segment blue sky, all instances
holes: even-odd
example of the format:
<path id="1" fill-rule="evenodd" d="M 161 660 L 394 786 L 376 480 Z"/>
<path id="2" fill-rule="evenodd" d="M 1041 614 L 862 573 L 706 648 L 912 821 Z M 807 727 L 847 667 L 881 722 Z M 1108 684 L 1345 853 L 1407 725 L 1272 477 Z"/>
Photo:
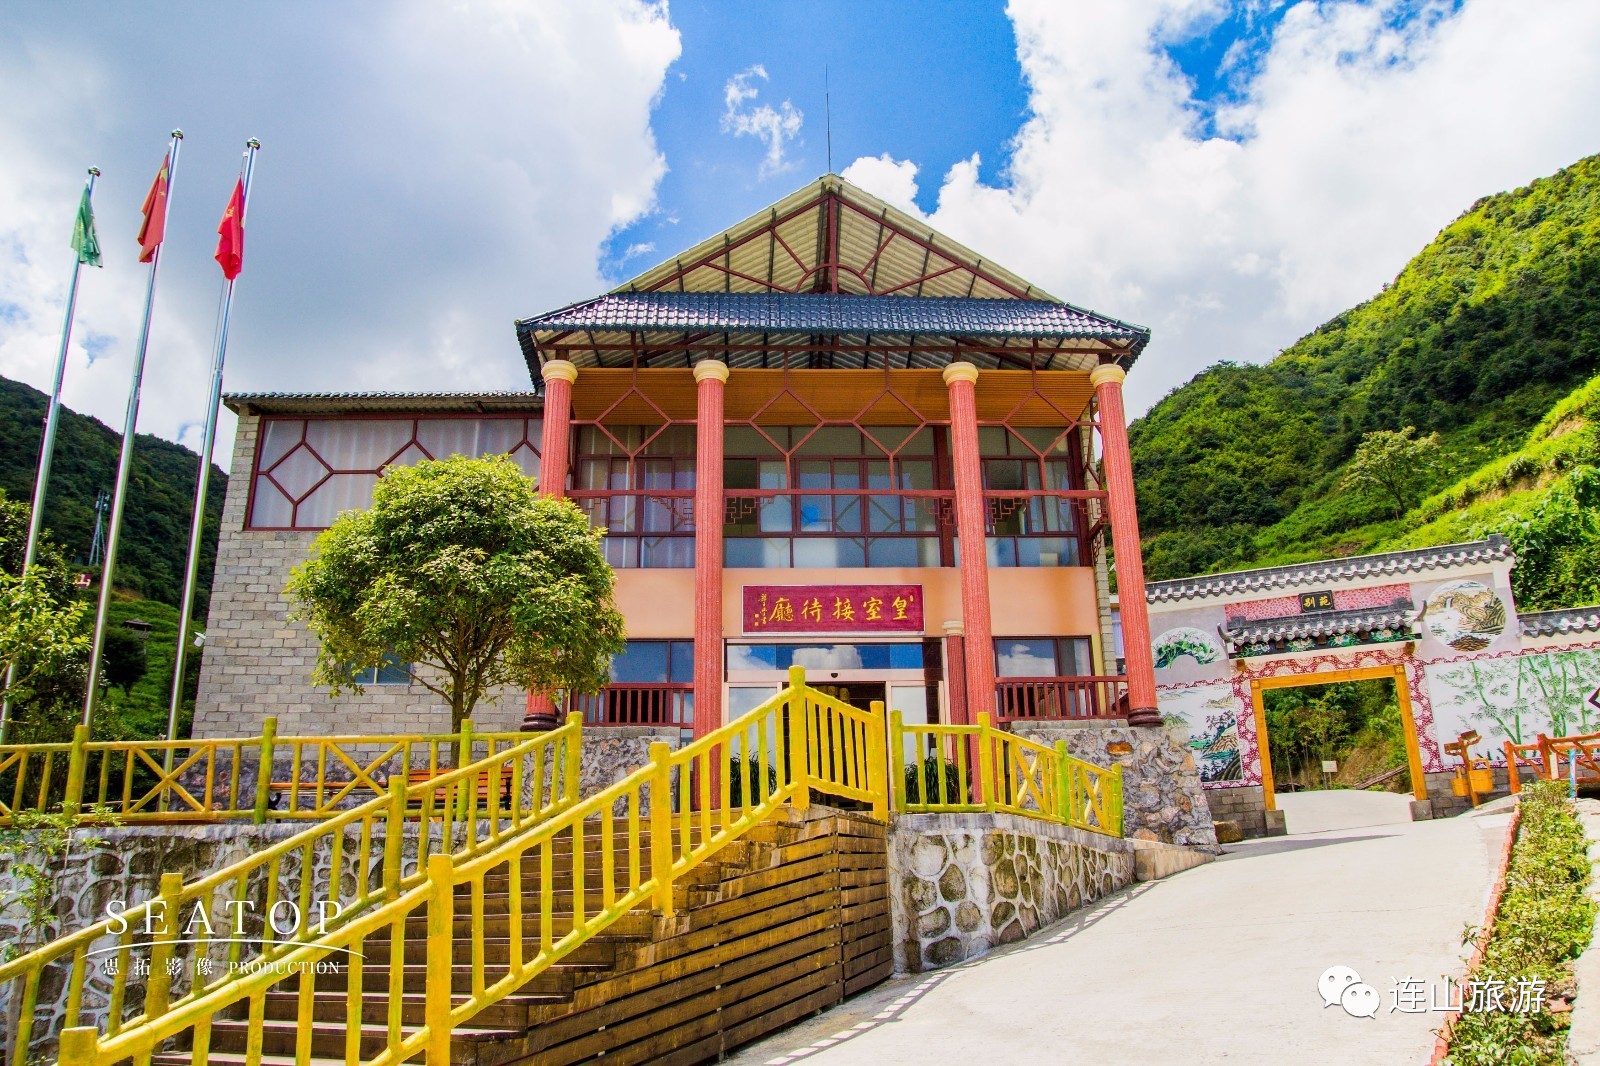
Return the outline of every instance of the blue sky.
<path id="1" fill-rule="evenodd" d="M 752 213 L 828 169 L 823 68 L 831 100 L 832 156 L 835 173 L 858 157 L 888 153 L 942 173 L 959 160 L 979 154 L 985 181 L 1000 181 L 1010 141 L 1024 120 L 1028 105 L 1012 27 L 1001 5 L 944 0 L 912 4 L 783 1 L 739 8 L 703 0 L 681 0 L 671 6 L 672 20 L 683 37 L 683 54 L 670 71 L 651 125 L 671 167 L 658 189 L 659 211 L 625 228 L 606 245 L 606 272 L 620 281 Z M 760 174 L 763 146 L 751 137 L 731 137 L 720 128 L 727 80 L 757 65 L 766 71 L 757 102 L 777 106 L 787 100 L 805 116 L 802 131 L 784 151 L 788 164 L 780 173 Z M 629 247 L 653 243 L 654 251 L 622 260 Z M 932 211 L 938 189 L 930 187 L 918 201 Z"/>
<path id="2" fill-rule="evenodd" d="M 788 194 L 826 170 L 822 69 L 832 87 L 833 168 L 1060 297 L 1153 328 L 1153 339 L 1128 382 L 1134 414 L 1216 360 L 1264 361 L 1331 316 L 1376 292 L 1441 228 L 1479 197 L 1526 183 L 1600 149 L 1600 4 L 1587 0 L 1065 0 L 734 3 L 730 0 L 378 0 L 119 5 L 63 0 L 9 7 L 0 46 L 0 375 L 49 386 L 67 277 L 66 241 L 86 165 L 104 169 L 96 200 L 107 267 L 85 276 L 65 394 L 68 405 L 117 424 L 124 404 L 146 275 L 130 254 L 140 203 L 173 125 L 189 132 L 158 297 L 141 429 L 194 444 L 203 412 L 218 283 L 213 234 L 247 136 L 263 140 L 229 347 L 228 391 L 511 390 L 529 385 L 512 320 L 594 295 Z"/>

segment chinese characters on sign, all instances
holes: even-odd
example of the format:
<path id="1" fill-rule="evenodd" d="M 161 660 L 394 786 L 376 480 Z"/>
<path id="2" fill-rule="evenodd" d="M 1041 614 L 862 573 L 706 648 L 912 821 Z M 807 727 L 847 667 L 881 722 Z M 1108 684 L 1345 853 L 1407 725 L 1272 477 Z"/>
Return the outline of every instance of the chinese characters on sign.
<path id="1" fill-rule="evenodd" d="M 1332 594 L 1328 591 L 1321 591 L 1317 592 L 1307 592 L 1299 594 L 1299 603 L 1302 612 L 1313 612 L 1333 610 L 1335 606 Z"/>
<path id="2" fill-rule="evenodd" d="M 743 588 L 743 628 L 745 633 L 921 633 L 925 628 L 921 585 L 842 585 L 790 586 L 750 585 Z"/>

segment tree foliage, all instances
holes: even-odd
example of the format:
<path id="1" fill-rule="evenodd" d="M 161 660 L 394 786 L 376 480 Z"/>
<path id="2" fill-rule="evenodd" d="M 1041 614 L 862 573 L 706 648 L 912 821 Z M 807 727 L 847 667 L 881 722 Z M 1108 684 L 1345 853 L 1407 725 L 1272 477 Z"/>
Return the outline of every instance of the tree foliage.
<path id="1" fill-rule="evenodd" d="M 599 534 L 572 503 L 536 496 L 533 485 L 508 458 L 450 458 L 392 470 L 377 484 L 371 509 L 344 513 L 317 539 L 311 559 L 294 570 L 287 588 L 296 615 L 322 642 L 312 679 L 334 693 L 359 689 L 353 672 L 379 664 L 386 650 L 421 667 L 415 678 L 451 705 L 453 731 L 497 685 L 591 693 L 608 683 L 610 659 L 623 645 L 623 619 L 613 604 L 614 575 L 603 555 Z"/>
<path id="2" fill-rule="evenodd" d="M 1438 433 L 1445 460 L 1419 487 L 1427 492 L 1518 446 L 1547 410 L 1600 369 L 1600 157 L 1591 157 L 1522 189 L 1482 199 L 1417 255 L 1382 293 L 1328 321 L 1266 365 L 1217 364 L 1169 394 L 1129 428 L 1149 574 L 1156 579 L 1245 566 L 1370 551 L 1399 532 L 1391 504 L 1373 496 L 1339 491 L 1346 467 L 1369 432 L 1415 426 L 1421 436 Z"/>
<path id="3" fill-rule="evenodd" d="M 1600 471 L 1593 467 L 1578 468 L 1535 503 L 1528 513 L 1508 517 L 1495 528 L 1509 540 L 1517 559 L 1512 572 L 1512 586 L 1517 605 L 1523 612 L 1600 603 Z"/>
<path id="4" fill-rule="evenodd" d="M 24 576 L 22 569 L 28 525 L 29 507 L 8 499 L 0 491 L 0 697 L 15 700 L 27 697 L 52 677 L 64 671 L 88 644 L 82 628 L 86 605 L 76 597 L 70 573 L 60 564 L 58 551 L 48 541 L 42 544 L 34 564 Z M 8 689 L 7 675 L 13 678 Z"/>
<path id="5" fill-rule="evenodd" d="M 1374 430 L 1365 435 L 1344 470 L 1342 481 L 1343 487 L 1359 492 L 1374 492 L 1393 507 L 1394 517 L 1399 518 L 1419 500 L 1423 490 L 1441 459 L 1441 447 L 1437 431 L 1419 439 L 1414 426 L 1407 426 L 1398 431 Z"/>

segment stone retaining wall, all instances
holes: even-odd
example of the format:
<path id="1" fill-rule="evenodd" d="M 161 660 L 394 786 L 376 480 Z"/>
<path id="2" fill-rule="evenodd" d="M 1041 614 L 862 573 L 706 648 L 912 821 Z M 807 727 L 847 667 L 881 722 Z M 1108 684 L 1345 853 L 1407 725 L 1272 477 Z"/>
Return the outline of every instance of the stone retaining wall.
<path id="1" fill-rule="evenodd" d="M 1180 738 L 1168 729 L 1071 722 L 1018 722 L 1013 727 L 1014 734 L 1052 746 L 1059 740 L 1065 740 L 1069 755 L 1104 767 L 1119 763 L 1123 768 L 1124 831 L 1128 837 L 1213 850 L 1218 850 L 1207 794 L 1201 786 L 1192 754 Z"/>
<path id="2" fill-rule="evenodd" d="M 897 973 L 913 973 L 940 968 L 982 955 L 998 945 L 1019 941 L 1068 913 L 1132 882 L 1136 873 L 1133 843 L 1017 815 L 1003 814 L 917 814 L 896 817 L 889 838 L 890 884 Z"/>

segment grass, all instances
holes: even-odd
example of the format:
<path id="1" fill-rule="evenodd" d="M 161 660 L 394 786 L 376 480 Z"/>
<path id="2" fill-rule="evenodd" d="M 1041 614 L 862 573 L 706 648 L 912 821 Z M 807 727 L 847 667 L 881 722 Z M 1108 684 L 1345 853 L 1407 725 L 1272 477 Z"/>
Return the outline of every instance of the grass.
<path id="1" fill-rule="evenodd" d="M 1522 790 L 1521 825 L 1508 866 L 1505 889 L 1482 960 L 1471 981 L 1504 981 L 1506 1007 L 1511 1007 L 1520 981 L 1543 981 L 1544 1007 L 1539 1012 L 1471 1011 L 1463 1013 L 1452 1033 L 1448 1062 L 1456 1066 L 1560 1066 L 1571 1014 L 1565 1008 L 1575 993 L 1571 961 L 1589 944 L 1596 908 L 1586 893 L 1591 875 L 1582 828 L 1563 782 L 1535 781 Z"/>

